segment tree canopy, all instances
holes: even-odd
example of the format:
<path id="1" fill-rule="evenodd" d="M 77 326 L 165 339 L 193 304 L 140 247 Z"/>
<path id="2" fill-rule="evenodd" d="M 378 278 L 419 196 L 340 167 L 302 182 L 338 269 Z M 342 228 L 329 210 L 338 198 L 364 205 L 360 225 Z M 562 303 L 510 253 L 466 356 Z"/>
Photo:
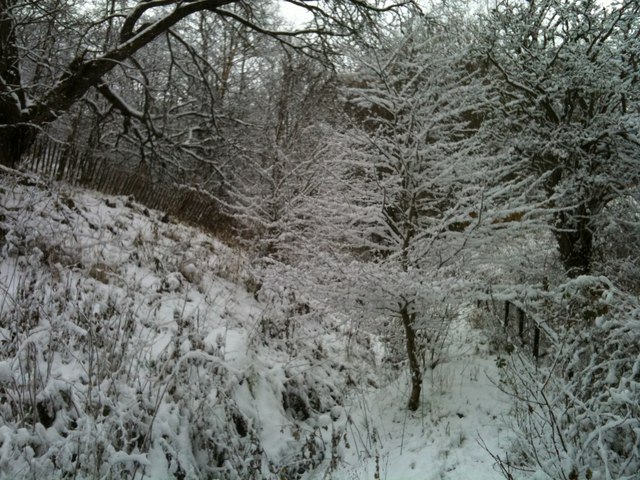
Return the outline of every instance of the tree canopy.
<path id="1" fill-rule="evenodd" d="M 138 111 L 132 107 L 110 87 L 109 73 L 119 66 L 130 61 L 137 53 L 163 35 L 177 35 L 171 30 L 183 20 L 198 14 L 211 15 L 223 22 L 241 26 L 249 30 L 318 55 L 329 53 L 327 38 L 353 36 L 367 23 L 372 23 L 375 17 L 403 6 L 384 2 L 347 0 L 325 2 L 283 1 L 309 11 L 313 16 L 313 22 L 305 29 L 280 29 L 271 22 L 269 14 L 276 10 L 280 2 L 252 2 L 236 0 L 147 0 L 121 2 L 112 1 L 95 2 L 82 6 L 73 1 L 63 0 L 32 1 L 28 0 L 1 0 L 0 5 L 0 141 L 0 163 L 13 167 L 32 141 L 38 128 L 57 119 L 94 87 L 116 108 L 130 116 L 140 116 Z M 217 32 L 212 30 L 211 44 L 215 44 Z M 183 38 L 187 46 L 192 40 Z"/>

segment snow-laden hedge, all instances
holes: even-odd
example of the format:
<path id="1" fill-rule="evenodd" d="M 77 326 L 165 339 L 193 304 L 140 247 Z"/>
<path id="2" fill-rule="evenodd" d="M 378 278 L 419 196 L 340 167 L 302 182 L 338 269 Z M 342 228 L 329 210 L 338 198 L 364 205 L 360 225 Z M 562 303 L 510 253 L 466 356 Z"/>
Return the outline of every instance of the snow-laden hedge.
<path id="1" fill-rule="evenodd" d="M 546 355 L 536 364 L 529 356 L 515 354 L 504 360 L 503 388 L 513 396 L 515 403 L 514 427 L 517 434 L 515 449 L 519 454 L 518 459 L 503 460 L 502 465 L 507 478 L 518 471 L 535 472 L 535 479 L 589 480 L 635 480 L 640 470 L 640 304 L 636 296 L 620 291 L 604 277 L 580 277 L 550 291 L 539 305 L 539 314 L 546 313 L 548 321 L 546 328 L 555 330 L 556 338 L 547 340 L 551 343 Z"/>

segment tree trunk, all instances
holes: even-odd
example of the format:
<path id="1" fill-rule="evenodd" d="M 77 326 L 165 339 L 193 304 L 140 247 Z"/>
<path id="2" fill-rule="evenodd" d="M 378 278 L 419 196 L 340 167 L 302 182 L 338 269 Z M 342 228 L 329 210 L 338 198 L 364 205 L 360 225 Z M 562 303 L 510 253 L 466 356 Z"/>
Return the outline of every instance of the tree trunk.
<path id="1" fill-rule="evenodd" d="M 23 155 L 29 148 L 35 140 L 37 132 L 35 128 L 27 125 L 2 125 L 0 128 L 0 165 L 12 168 L 17 167 Z"/>
<path id="2" fill-rule="evenodd" d="M 403 325 L 405 331 L 406 347 L 410 370 L 411 380 L 411 390 L 408 403 L 408 410 L 415 411 L 419 408 L 422 383 L 422 373 L 418 356 L 418 350 L 416 342 L 416 334 L 414 322 L 415 318 L 415 313 L 409 313 L 406 303 L 400 311 Z"/>
<path id="3" fill-rule="evenodd" d="M 19 53 L 16 40 L 16 28 L 15 19 L 12 15 L 12 10 L 15 5 L 15 0 L 0 0 L 0 164 L 12 168 L 16 167 L 22 155 L 35 139 L 33 128 L 20 123 L 21 119 L 21 112 L 26 103 L 24 93 L 21 89 L 21 81 L 19 61 Z"/>
<path id="4" fill-rule="evenodd" d="M 558 247 L 563 265 L 567 274 L 571 278 L 575 278 L 581 275 L 588 275 L 591 271 L 591 263 L 593 252 L 593 233 L 584 207 L 579 207 L 576 211 L 556 214 L 556 229 L 555 236 L 558 243 Z"/>

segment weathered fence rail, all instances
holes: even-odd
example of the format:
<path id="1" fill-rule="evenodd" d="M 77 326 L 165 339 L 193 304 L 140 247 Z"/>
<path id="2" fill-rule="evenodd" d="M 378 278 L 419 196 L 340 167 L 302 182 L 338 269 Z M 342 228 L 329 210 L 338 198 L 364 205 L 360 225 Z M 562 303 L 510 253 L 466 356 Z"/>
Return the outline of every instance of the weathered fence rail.
<path id="1" fill-rule="evenodd" d="M 38 173 L 43 177 L 89 188 L 111 195 L 123 195 L 132 197 L 138 202 L 149 208 L 160 210 L 184 222 L 197 225 L 217 234 L 228 235 L 232 225 L 232 219 L 221 211 L 218 202 L 209 194 L 195 187 L 186 185 L 176 185 L 152 181 L 149 176 L 142 173 L 124 170 L 101 160 L 88 148 L 82 148 L 77 145 L 56 141 L 48 137 L 43 136 L 38 138 L 32 147 L 22 158 L 22 167 Z"/>
<path id="2" fill-rule="evenodd" d="M 476 305 L 483 308 L 497 317 L 497 319 L 502 319 L 502 327 L 507 340 L 512 346 L 514 342 L 518 342 L 520 348 L 529 348 L 532 355 L 537 361 L 543 354 L 542 350 L 544 334 L 544 330 L 540 326 L 524 309 L 508 300 L 494 300 L 490 294 L 490 299 L 486 300 L 479 300 Z"/>
<path id="3" fill-rule="evenodd" d="M 510 321 L 515 315 L 517 322 L 517 337 L 522 347 L 531 344 L 531 354 L 537 359 L 540 357 L 540 336 L 541 330 L 539 326 L 536 322 L 527 321 L 527 316 L 525 310 L 513 304 L 507 300 L 504 304 L 503 310 L 504 314 L 503 326 L 505 331 L 515 337 L 516 332 L 512 326 Z"/>

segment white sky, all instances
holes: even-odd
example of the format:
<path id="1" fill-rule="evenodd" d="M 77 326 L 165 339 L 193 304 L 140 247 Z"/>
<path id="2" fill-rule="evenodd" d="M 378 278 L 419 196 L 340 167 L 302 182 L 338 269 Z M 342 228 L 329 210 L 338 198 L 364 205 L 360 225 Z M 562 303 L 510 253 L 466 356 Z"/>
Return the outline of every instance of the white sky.
<path id="1" fill-rule="evenodd" d="M 286 21 L 290 23 L 294 26 L 302 26 L 304 23 L 312 18 L 312 15 L 304 9 L 291 4 L 287 2 L 279 2 L 280 12 L 283 17 Z"/>

